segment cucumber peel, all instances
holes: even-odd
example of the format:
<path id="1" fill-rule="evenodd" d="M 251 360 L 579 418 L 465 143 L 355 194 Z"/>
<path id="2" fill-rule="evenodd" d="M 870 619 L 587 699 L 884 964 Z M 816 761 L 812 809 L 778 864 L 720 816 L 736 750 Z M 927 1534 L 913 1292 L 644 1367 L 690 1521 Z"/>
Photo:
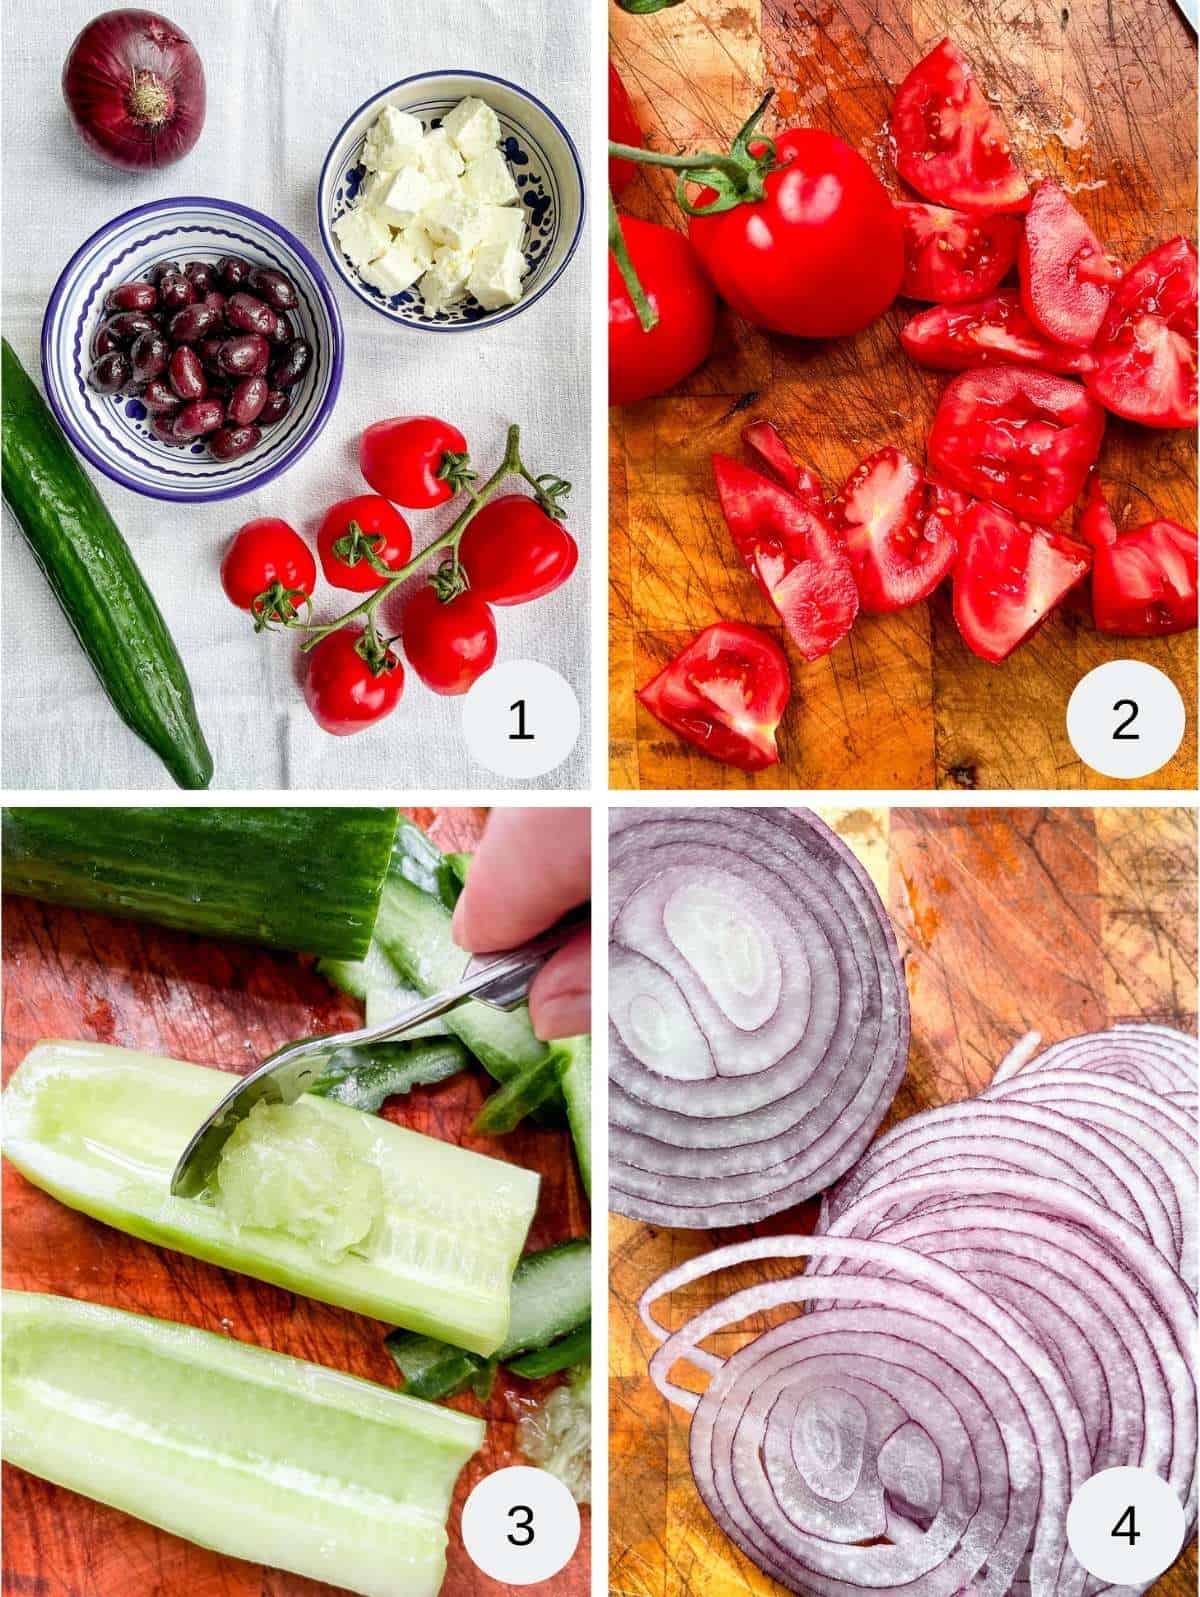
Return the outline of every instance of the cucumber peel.
<path id="1" fill-rule="evenodd" d="M 44 1294 L 9 1291 L 3 1294 L 4 1460 L 215 1551 L 307 1576 L 368 1597 L 436 1597 L 445 1571 L 446 1523 L 456 1478 L 485 1437 L 482 1421 L 416 1401 L 376 1384 L 188 1326 Z"/>

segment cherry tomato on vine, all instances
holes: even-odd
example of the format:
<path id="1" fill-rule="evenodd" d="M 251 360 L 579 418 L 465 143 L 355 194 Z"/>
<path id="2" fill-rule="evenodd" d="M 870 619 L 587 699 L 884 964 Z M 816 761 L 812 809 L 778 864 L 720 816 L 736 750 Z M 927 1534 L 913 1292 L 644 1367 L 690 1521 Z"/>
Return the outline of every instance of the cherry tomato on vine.
<path id="1" fill-rule="evenodd" d="M 225 593 L 234 605 L 260 618 L 264 611 L 263 596 L 270 595 L 275 602 L 270 609 L 269 620 L 284 620 L 303 611 L 305 598 L 310 597 L 316 585 L 316 567 L 312 553 L 296 531 L 282 519 L 263 516 L 244 524 L 234 536 L 223 558 L 220 574 Z"/>
<path id="2" fill-rule="evenodd" d="M 475 474 L 469 467 L 467 441 L 459 429 L 435 417 L 420 415 L 387 419 L 368 426 L 361 438 L 358 457 L 363 477 L 377 493 L 405 508 L 428 509 L 450 500 Z"/>
<path id="3" fill-rule="evenodd" d="M 411 556 L 412 540 L 408 524 L 391 503 L 377 495 L 360 495 L 336 503 L 326 513 L 318 531 L 318 550 L 326 580 L 334 586 L 354 592 L 371 592 L 389 580 L 389 573 L 376 570 L 367 555 L 368 547 L 391 573 L 404 566 Z"/>
<path id="4" fill-rule="evenodd" d="M 382 649 L 375 670 L 364 654 L 366 632 L 345 626 L 318 642 L 311 654 L 304 683 L 304 697 L 316 721 L 326 731 L 339 737 L 354 734 L 389 715 L 402 697 L 405 673 L 400 659 L 390 648 Z"/>
<path id="5" fill-rule="evenodd" d="M 629 94 L 616 68 L 610 60 L 608 67 L 608 134 L 610 141 L 630 146 L 642 146 L 643 137 Z M 632 180 L 636 170 L 634 163 L 624 159 L 609 157 L 609 183 L 614 196 L 619 197 Z"/>
<path id="6" fill-rule="evenodd" d="M 489 604 L 467 589 L 444 601 L 432 584 L 417 591 L 407 603 L 402 616 L 402 640 L 411 667 L 428 687 L 441 695 L 464 694 L 494 662 L 497 650 L 497 633 Z"/>
<path id="7" fill-rule="evenodd" d="M 614 252 L 609 250 L 608 351 L 610 405 L 626 405 L 667 391 L 708 358 L 715 330 L 716 302 L 713 288 L 687 238 L 676 230 L 654 223 L 623 216 L 619 223 L 626 250 L 643 291 L 658 320 L 649 332 L 643 328 Z"/>
<path id="8" fill-rule="evenodd" d="M 574 571 L 579 557 L 577 543 L 562 523 L 551 516 L 533 499 L 521 494 L 503 495 L 485 505 L 468 524 L 459 546 L 459 559 L 467 574 L 471 593 L 490 603 L 500 605 L 518 605 L 542 597 L 562 585 Z"/>

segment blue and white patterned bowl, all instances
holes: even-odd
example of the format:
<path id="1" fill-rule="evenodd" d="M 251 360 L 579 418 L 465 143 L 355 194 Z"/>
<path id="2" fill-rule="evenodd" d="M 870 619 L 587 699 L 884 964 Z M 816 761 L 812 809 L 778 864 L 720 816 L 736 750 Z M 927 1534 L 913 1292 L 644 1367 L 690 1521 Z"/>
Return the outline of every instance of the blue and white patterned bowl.
<path id="1" fill-rule="evenodd" d="M 397 325 L 439 332 L 459 332 L 503 322 L 528 308 L 548 291 L 573 255 L 581 236 L 584 214 L 584 191 L 581 162 L 572 139 L 554 113 L 525 90 L 508 81 L 483 73 L 464 71 L 421 74 L 386 87 L 354 111 L 335 138 L 322 168 L 317 197 L 318 221 L 323 242 L 336 271 L 359 298 Z M 364 281 L 344 255 L 331 231 L 333 222 L 352 206 L 364 177 L 361 154 L 367 133 L 386 104 L 419 117 L 427 130 L 439 126 L 444 115 L 467 95 L 483 99 L 496 111 L 502 131 L 502 150 L 511 167 L 526 217 L 525 253 L 529 267 L 521 301 L 489 312 L 471 300 L 439 313 L 428 311 L 415 288 L 390 298 Z"/>
<path id="2" fill-rule="evenodd" d="M 281 474 L 311 446 L 329 418 L 341 383 L 344 338 L 336 299 L 320 265 L 300 241 L 267 216 L 227 200 L 183 196 L 148 204 L 121 214 L 96 232 L 77 250 L 59 277 L 43 319 L 41 353 L 47 398 L 56 417 L 80 454 L 113 480 L 149 497 L 182 502 L 215 501 L 243 494 Z M 152 266 L 167 259 L 215 261 L 226 254 L 285 271 L 296 287 L 300 306 L 289 313 L 298 333 L 313 345 L 314 360 L 283 419 L 267 428 L 258 447 L 236 460 L 222 463 L 210 455 L 202 439 L 188 446 L 171 446 L 155 437 L 142 404 L 132 396 L 100 396 L 87 383 L 92 335 L 103 316 L 106 293 L 117 284 L 144 276 Z"/>

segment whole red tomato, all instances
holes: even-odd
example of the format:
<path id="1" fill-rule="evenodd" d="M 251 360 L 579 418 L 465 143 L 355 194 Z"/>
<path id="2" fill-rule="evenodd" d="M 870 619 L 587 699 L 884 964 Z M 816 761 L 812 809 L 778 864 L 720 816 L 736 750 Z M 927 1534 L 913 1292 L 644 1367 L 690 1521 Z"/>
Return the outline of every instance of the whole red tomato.
<path id="1" fill-rule="evenodd" d="M 471 592 L 491 604 L 518 605 L 545 595 L 562 585 L 576 568 L 579 547 L 563 524 L 546 513 L 533 498 L 518 494 L 502 496 L 484 506 L 466 528 L 459 546 L 459 559 L 467 574 Z"/>
<path id="2" fill-rule="evenodd" d="M 232 603 L 261 619 L 265 608 L 270 607 L 269 620 L 283 620 L 305 608 L 304 600 L 311 596 L 316 583 L 316 567 L 311 551 L 293 528 L 280 518 L 262 517 L 244 524 L 234 536 L 223 559 L 220 573 L 223 588 Z"/>
<path id="3" fill-rule="evenodd" d="M 497 650 L 497 637 L 494 619 L 487 603 L 473 592 L 463 591 L 444 601 L 432 585 L 420 589 L 408 602 L 402 616 L 402 633 L 405 650 L 412 668 L 431 690 L 444 695 L 462 695 L 494 662 Z"/>
<path id="4" fill-rule="evenodd" d="M 666 392 L 705 360 L 711 348 L 715 326 L 716 303 L 713 289 L 685 235 L 658 224 L 622 216 L 619 225 L 629 259 L 657 321 L 649 332 L 644 330 L 614 252 L 609 252 L 608 352 L 610 404 L 623 405 Z"/>
<path id="5" fill-rule="evenodd" d="M 428 509 L 448 501 L 476 474 L 469 468 L 466 438 L 457 428 L 437 418 L 423 415 L 392 418 L 375 423 L 364 431 L 358 452 L 361 474 L 377 493 L 406 508 Z"/>
<path id="6" fill-rule="evenodd" d="M 751 324 L 788 335 L 817 338 L 854 334 L 878 318 L 896 298 L 904 268 L 903 223 L 884 188 L 863 158 L 844 141 L 819 129 L 791 129 L 774 136 L 777 166 L 764 177 L 762 199 L 744 199 L 718 214 L 691 216 L 688 234 L 720 297 Z M 718 197 L 709 187 L 696 196 L 695 205 L 701 208 Z"/>
<path id="7" fill-rule="evenodd" d="M 404 566 L 411 556 L 412 543 L 411 532 L 405 520 L 387 500 L 377 495 L 360 495 L 336 503 L 327 512 L 318 530 L 318 551 L 326 579 L 333 586 L 356 592 L 372 592 L 389 580 L 389 574 Z M 368 555 L 368 549 L 387 570 L 377 571 Z"/>
<path id="8" fill-rule="evenodd" d="M 612 61 L 608 64 L 608 129 L 610 141 L 630 146 L 643 146 L 643 137 L 629 94 Z M 636 169 L 635 164 L 628 160 L 609 157 L 609 183 L 614 196 L 619 196 L 633 179 Z"/>
<path id="9" fill-rule="evenodd" d="M 304 697 L 316 721 L 325 731 L 338 736 L 352 735 L 389 715 L 403 695 L 404 669 L 397 655 L 388 647 L 373 666 L 367 656 L 364 631 L 344 627 L 323 639 L 312 651 L 304 684 Z"/>

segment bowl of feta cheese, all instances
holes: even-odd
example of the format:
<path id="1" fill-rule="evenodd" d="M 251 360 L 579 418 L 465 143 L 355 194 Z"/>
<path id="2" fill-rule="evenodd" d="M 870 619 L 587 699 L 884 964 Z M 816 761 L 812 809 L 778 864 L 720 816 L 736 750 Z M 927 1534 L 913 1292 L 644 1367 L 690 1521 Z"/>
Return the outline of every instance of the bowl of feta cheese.
<path id="1" fill-rule="evenodd" d="M 366 304 L 399 325 L 430 331 L 464 331 L 506 320 L 540 299 L 559 277 L 577 247 L 583 227 L 584 193 L 581 162 L 571 137 L 552 111 L 521 87 L 489 74 L 463 71 L 422 74 L 388 86 L 357 109 L 341 129 L 326 158 L 318 189 L 318 220 L 324 246 L 342 281 Z"/>

